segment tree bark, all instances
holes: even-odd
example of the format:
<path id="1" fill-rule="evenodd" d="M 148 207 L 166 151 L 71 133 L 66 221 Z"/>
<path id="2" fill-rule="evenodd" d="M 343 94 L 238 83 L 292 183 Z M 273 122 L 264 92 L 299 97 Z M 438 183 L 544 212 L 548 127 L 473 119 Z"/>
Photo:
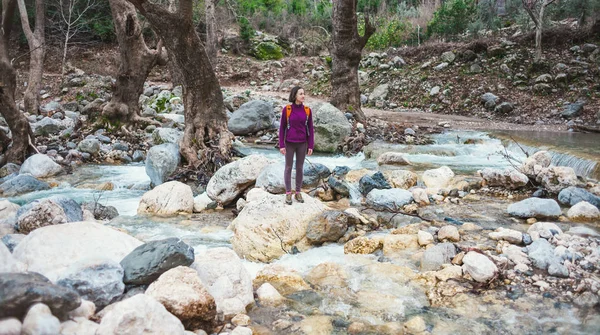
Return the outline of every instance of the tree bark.
<path id="1" fill-rule="evenodd" d="M 24 95 L 25 110 L 32 114 L 39 114 L 39 94 L 41 87 L 43 71 L 43 65 L 45 53 L 45 0 L 36 0 L 35 5 L 35 27 L 33 31 L 31 29 L 24 0 L 17 0 L 23 30 L 27 39 L 30 52 L 29 79 L 28 85 Z"/>
<path id="2" fill-rule="evenodd" d="M 143 85 L 153 67 L 157 64 L 166 64 L 167 54 L 162 52 L 162 41 L 159 42 L 155 50 L 150 50 L 146 45 L 136 11 L 134 6 L 125 0 L 109 0 L 120 52 L 120 65 L 111 100 L 103 109 L 102 114 L 113 124 L 121 123 L 131 125 L 141 123 L 152 123 L 154 121 L 140 117 L 139 98 L 143 91 Z"/>
<path id="3" fill-rule="evenodd" d="M 192 19 L 192 0 L 181 0 L 173 13 L 161 5 L 149 3 L 145 0 L 129 0 L 147 19 L 153 28 L 164 42 L 170 58 L 174 63 L 180 74 L 183 86 L 183 98 L 185 109 L 185 130 L 180 150 L 187 163 L 193 167 L 202 169 L 207 173 L 213 172 L 230 160 L 230 152 L 233 135 L 228 131 L 226 114 L 221 89 L 203 45 L 195 31 Z"/>
<path id="4" fill-rule="evenodd" d="M 217 48 L 218 44 L 216 22 L 215 12 L 216 0 L 205 0 L 206 29 L 206 52 L 212 65 L 213 69 L 216 69 L 217 63 Z"/>
<path id="5" fill-rule="evenodd" d="M 543 58 L 542 47 L 543 21 L 545 8 L 556 0 L 522 0 L 523 5 L 528 14 L 534 23 L 536 28 L 536 32 L 535 41 L 536 51 L 534 59 L 535 62 L 539 62 Z M 539 9 L 536 8 L 539 2 Z"/>
<path id="6" fill-rule="evenodd" d="M 8 52 L 9 37 L 12 27 L 12 18 L 14 13 L 16 1 L 12 0 L 2 0 L 2 11 L 0 21 L 0 113 L 6 121 L 12 134 L 12 142 L 0 160 L 0 167 L 9 162 L 20 164 L 24 161 L 27 155 L 30 137 L 33 138 L 31 129 L 24 115 L 19 112 L 15 103 L 16 74 L 10 60 Z"/>
<path id="7" fill-rule="evenodd" d="M 358 69 L 361 58 L 361 53 L 369 38 L 374 33 L 375 29 L 371 24 L 367 16 L 365 19 L 365 32 L 363 36 L 359 35 L 357 27 L 357 18 L 356 14 L 357 0 L 340 0 L 333 2 L 333 6 L 332 19 L 333 23 L 332 46 L 332 97 L 331 103 L 341 110 L 346 111 L 351 113 L 358 122 L 366 123 L 366 118 L 361 108 L 360 99 L 360 92 L 358 78 Z"/>

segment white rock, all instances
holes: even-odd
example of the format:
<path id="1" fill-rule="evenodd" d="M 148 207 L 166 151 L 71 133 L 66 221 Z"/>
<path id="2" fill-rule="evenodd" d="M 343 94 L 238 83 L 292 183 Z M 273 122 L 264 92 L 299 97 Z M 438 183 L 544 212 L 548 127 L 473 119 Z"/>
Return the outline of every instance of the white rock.
<path id="1" fill-rule="evenodd" d="M 508 243 L 516 244 L 520 244 L 522 241 L 522 233 L 518 231 L 510 229 L 506 229 L 501 227 L 495 230 L 495 232 L 489 233 L 489 237 L 492 239 L 497 240 L 504 240 L 510 242 Z"/>
<path id="2" fill-rule="evenodd" d="M 247 192 L 246 196 L 246 200 L 247 202 L 256 201 L 270 195 L 270 193 L 260 188 L 253 188 Z"/>
<path id="3" fill-rule="evenodd" d="M 152 334 L 161 335 L 165 334 L 180 335 L 184 335 L 184 328 L 180 320 L 166 310 L 164 306 L 149 296 L 144 294 L 139 294 L 117 303 L 110 309 L 102 319 L 102 320 L 95 335 L 134 334 Z"/>
<path id="4" fill-rule="evenodd" d="M 441 241 L 447 240 L 449 241 L 456 242 L 460 241 L 460 235 L 457 228 L 454 226 L 450 225 L 446 225 L 446 226 L 441 227 L 439 231 L 438 232 L 438 240 Z"/>
<path id="5" fill-rule="evenodd" d="M 12 317 L 8 318 L 0 319 L 0 335 L 21 335 L 22 331 L 22 324 L 20 320 L 16 318 Z"/>
<path id="6" fill-rule="evenodd" d="M 526 159 L 521 168 L 521 171 L 528 176 L 535 178 L 542 168 L 545 168 L 549 166 L 551 162 L 551 155 L 546 151 L 538 151 L 531 156 Z"/>
<path id="7" fill-rule="evenodd" d="M 377 158 L 378 165 L 410 165 L 410 162 L 406 160 L 404 154 L 397 152 L 386 152 L 382 154 Z"/>
<path id="8" fill-rule="evenodd" d="M 469 251 L 463 258 L 463 271 L 470 274 L 475 281 L 480 282 L 485 282 L 491 279 L 496 274 L 498 270 L 495 264 L 486 256 L 482 254 L 473 251 Z"/>
<path id="9" fill-rule="evenodd" d="M 25 264 L 16 260 L 13 255 L 9 250 L 4 244 L 0 242 L 0 273 L 11 272 L 24 272 L 27 268 Z"/>
<path id="10" fill-rule="evenodd" d="M 210 198 L 224 205 L 228 205 L 230 203 L 255 182 L 261 171 L 264 167 L 272 163 L 269 159 L 262 155 L 250 155 L 241 159 L 228 164 L 219 169 L 210 180 L 207 186 L 206 191 Z"/>
<path id="11" fill-rule="evenodd" d="M 434 242 L 434 238 L 432 234 L 431 233 L 420 230 L 419 230 L 417 234 L 418 241 L 419 245 L 423 246 L 431 244 Z"/>
<path id="12" fill-rule="evenodd" d="M 30 307 L 23 321 L 22 333 L 26 335 L 55 335 L 59 333 L 60 329 L 60 321 L 51 313 L 50 309 L 46 304 L 39 303 Z"/>
<path id="13" fill-rule="evenodd" d="M 208 196 L 209 195 L 205 192 L 194 198 L 194 206 L 193 210 L 196 214 L 197 213 L 204 211 L 211 202 L 212 204 L 213 200 Z"/>
<path id="14" fill-rule="evenodd" d="M 423 173 L 422 178 L 424 183 L 427 187 L 434 188 L 444 188 L 448 186 L 455 174 L 448 166 L 443 166 L 437 169 L 427 170 Z"/>
<path id="15" fill-rule="evenodd" d="M 20 169 L 19 174 L 30 174 L 36 178 L 45 178 L 53 176 L 59 174 L 62 170 L 61 166 L 53 161 L 51 158 L 46 155 L 42 154 L 35 154 L 26 159 L 22 165 Z"/>
<path id="16" fill-rule="evenodd" d="M 415 188 L 411 190 L 414 201 L 420 205 L 426 205 L 430 204 L 429 196 L 428 195 L 425 189 L 419 188 Z"/>
<path id="17" fill-rule="evenodd" d="M 259 287 L 257 291 L 258 301 L 261 305 L 266 306 L 272 306 L 272 307 L 281 305 L 286 299 L 269 283 L 264 283 Z"/>
<path id="18" fill-rule="evenodd" d="M 301 251 L 307 250 L 309 246 L 306 236 L 307 227 L 312 218 L 328 209 L 322 202 L 303 193 L 304 203 L 295 203 L 291 206 L 284 204 L 285 195 L 268 195 L 256 201 L 250 201 L 228 227 L 235 233 L 231 241 L 233 248 L 240 257 L 253 261 L 270 262 L 286 253 L 281 248 L 291 249 L 294 245 Z"/>
<path id="19" fill-rule="evenodd" d="M 89 319 L 95 314 L 96 308 L 96 307 L 93 302 L 86 300 L 82 299 L 81 304 L 79 307 L 72 311 L 68 312 L 68 317 L 73 319 L 76 318 L 82 318 Z"/>
<path id="20" fill-rule="evenodd" d="M 351 207 L 350 207 L 346 209 L 345 208 L 344 212 L 350 214 L 350 215 L 355 217 L 361 221 L 361 223 L 366 224 L 368 224 L 369 221 L 362 215 L 360 213 L 357 208 Z"/>
<path id="21" fill-rule="evenodd" d="M 408 189 L 412 187 L 417 184 L 418 179 L 418 175 L 412 171 L 404 170 L 388 170 L 383 172 L 385 177 L 393 187 L 397 188 Z"/>
<path id="22" fill-rule="evenodd" d="M 224 247 L 207 249 L 206 251 L 195 254 L 195 262 L 190 266 L 197 271 L 200 278 L 216 302 L 218 312 L 222 312 L 226 317 L 240 313 L 246 312 L 246 306 L 254 302 L 252 280 L 250 275 L 235 252 L 229 248 Z"/>
<path id="23" fill-rule="evenodd" d="M 385 256 L 392 255 L 398 251 L 407 250 L 415 250 L 419 248 L 419 246 L 416 235 L 408 234 L 391 234 L 385 236 L 383 242 L 383 252 Z"/>
<path id="24" fill-rule="evenodd" d="M 15 259 L 24 263 L 28 266 L 28 271 L 38 272 L 54 282 L 73 262 L 82 261 L 86 259 L 108 259 L 119 263 L 127 255 L 142 243 L 138 240 L 126 234 L 101 224 L 86 222 L 75 222 L 45 227 L 37 229 L 25 237 L 14 250 L 13 255 Z"/>
<path id="25" fill-rule="evenodd" d="M 528 232 L 534 239 L 534 235 L 536 235 L 547 239 L 551 237 L 555 234 L 562 234 L 563 232 L 560 227 L 558 227 L 555 223 L 547 222 L 537 222 L 528 228 Z M 551 232 L 555 230 L 555 233 Z"/>
<path id="26" fill-rule="evenodd" d="M 253 333 L 253 332 L 250 328 L 241 326 L 237 326 L 231 333 L 231 335 L 252 335 Z"/>
<path id="27" fill-rule="evenodd" d="M 61 328 L 60 333 L 62 335 L 95 335 L 100 325 L 85 318 L 80 317 L 76 317 L 61 324 Z"/>
<path id="28" fill-rule="evenodd" d="M 523 252 L 521 247 L 514 245 L 509 245 L 509 246 L 505 248 L 502 252 L 507 256 L 509 260 L 516 264 L 520 264 L 529 265 L 531 264 L 531 262 L 527 255 Z"/>
<path id="29" fill-rule="evenodd" d="M 191 188 L 187 185 L 177 181 L 172 181 L 170 182 L 164 183 L 147 192 L 142 197 L 137 212 L 139 214 L 151 214 L 161 216 L 169 216 L 176 215 L 180 213 L 192 213 L 194 208 L 194 200 Z"/>
<path id="30" fill-rule="evenodd" d="M 0 217 L 1 219 L 16 218 L 16 216 L 17 212 L 20 207 L 20 206 L 7 200 L 0 200 Z"/>
<path id="31" fill-rule="evenodd" d="M 563 189 L 572 186 L 578 186 L 578 181 L 577 176 L 573 168 L 564 166 L 552 166 L 547 168 L 543 168 L 538 174 L 536 178 L 537 182 L 542 184 L 545 188 L 551 192 L 558 193 Z"/>
<path id="32" fill-rule="evenodd" d="M 600 210 L 595 206 L 585 201 L 581 201 L 569 209 L 567 213 L 567 217 L 573 221 L 600 221 Z"/>

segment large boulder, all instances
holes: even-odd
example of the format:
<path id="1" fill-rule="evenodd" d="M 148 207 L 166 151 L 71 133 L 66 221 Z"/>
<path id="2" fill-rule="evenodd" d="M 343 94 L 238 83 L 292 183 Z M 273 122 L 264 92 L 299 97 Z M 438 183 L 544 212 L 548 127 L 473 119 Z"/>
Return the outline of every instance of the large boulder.
<path id="1" fill-rule="evenodd" d="M 166 309 L 180 320 L 187 329 L 195 329 L 206 325 L 213 321 L 216 315 L 217 311 L 215 300 L 206 289 L 195 270 L 184 266 L 179 266 L 165 272 L 154 282 L 146 290 L 145 294 L 155 299 L 163 305 Z"/>
<path id="2" fill-rule="evenodd" d="M 559 193 L 561 190 L 571 186 L 576 186 L 578 182 L 577 176 L 573 168 L 569 167 L 561 166 L 552 166 L 547 168 L 543 168 L 537 176 L 536 181 L 541 184 L 549 191 L 555 193 Z"/>
<path id="3" fill-rule="evenodd" d="M 87 259 L 81 261 L 75 262 L 62 272 L 56 283 L 61 286 L 73 289 L 84 299 L 92 302 L 99 310 L 110 304 L 113 299 L 123 294 L 125 287 L 123 280 L 123 269 L 119 263 L 113 260 L 107 259 Z"/>
<path id="4" fill-rule="evenodd" d="M 181 140 L 183 137 L 183 132 L 177 129 L 169 128 L 163 128 L 161 127 L 154 130 L 152 134 L 152 139 L 155 146 L 166 143 L 170 143 L 172 144 L 179 145 Z"/>
<path id="5" fill-rule="evenodd" d="M 185 335 L 184 327 L 180 320 L 172 314 L 168 312 L 164 306 L 153 298 L 145 294 L 139 294 L 117 303 L 103 317 L 95 335 L 132 334 L 161 335 L 165 334 L 176 335 Z"/>
<path id="6" fill-rule="evenodd" d="M 443 166 L 436 169 L 427 170 L 423 172 L 422 179 L 425 185 L 430 188 L 444 188 L 448 186 L 455 175 L 453 171 L 447 166 Z"/>
<path id="7" fill-rule="evenodd" d="M 508 168 L 504 170 L 495 169 L 491 168 L 485 168 L 485 169 L 478 171 L 481 176 L 485 181 L 488 186 L 498 186 L 510 189 L 517 189 L 526 185 L 529 181 L 528 177 L 524 174 L 518 171 Z"/>
<path id="8" fill-rule="evenodd" d="M 0 195 L 7 197 L 12 197 L 31 192 L 35 191 L 46 190 L 50 189 L 50 187 L 47 183 L 40 181 L 34 177 L 27 175 L 19 175 L 6 181 L 0 185 Z"/>
<path id="9" fill-rule="evenodd" d="M 160 185 L 147 192 L 142 196 L 137 212 L 139 214 L 147 214 L 161 216 L 170 216 L 177 215 L 181 213 L 192 213 L 194 208 L 194 200 L 193 193 L 190 186 L 177 181 L 172 181 Z"/>
<path id="10" fill-rule="evenodd" d="M 14 257 L 8 247 L 3 244 L 5 243 L 0 243 L 0 273 L 15 272 L 20 272 L 26 270 L 25 265 L 20 262 L 16 261 Z"/>
<path id="11" fill-rule="evenodd" d="M 16 216 L 20 206 L 7 200 L 0 200 L 0 216 L 1 220 L 12 219 L 12 218 L 16 219 Z"/>
<path id="12" fill-rule="evenodd" d="M 262 169 L 256 181 L 255 186 L 262 188 L 271 193 L 276 194 L 284 193 L 285 191 L 284 175 L 285 165 L 284 163 L 274 163 Z M 314 187 L 318 185 L 321 180 L 327 180 L 330 174 L 330 172 L 328 168 L 322 164 L 316 163 L 311 164 L 305 163 L 303 167 L 303 178 L 302 187 Z M 296 173 L 294 168 L 291 175 L 291 184 L 293 188 L 295 184 Z"/>
<path id="13" fill-rule="evenodd" d="M 77 222 L 83 220 L 83 212 L 81 206 L 74 200 L 65 196 L 59 195 L 55 195 L 45 199 L 36 200 L 29 204 L 23 206 L 20 211 L 18 215 L 29 208 L 30 204 L 35 204 L 45 200 L 49 200 L 59 205 L 63 210 L 67 219 L 67 222 Z"/>
<path id="14" fill-rule="evenodd" d="M 164 144 L 153 146 L 148 152 L 145 164 L 145 170 L 148 176 L 150 177 L 152 185 L 156 186 L 162 184 L 170 174 L 175 171 L 180 161 L 179 146 L 172 143 L 164 143 Z"/>
<path id="15" fill-rule="evenodd" d="M 120 261 L 120 263 L 124 270 L 123 282 L 127 284 L 142 285 L 151 283 L 164 273 L 169 270 L 178 266 L 190 266 L 194 261 L 194 250 L 188 245 L 178 238 L 170 238 L 162 240 L 152 241 L 139 246 Z"/>
<path id="16" fill-rule="evenodd" d="M 228 129 L 235 135 L 245 135 L 267 129 L 272 128 L 275 117 L 272 104 L 261 100 L 254 100 L 244 104 L 232 114 L 228 122 Z"/>
<path id="17" fill-rule="evenodd" d="M 309 242 L 316 245 L 319 245 L 326 242 L 335 242 L 341 238 L 347 232 L 350 214 L 338 211 L 326 211 L 309 222 L 306 235 Z"/>
<path id="18" fill-rule="evenodd" d="M 587 202 L 583 201 L 578 203 L 569 209 L 567 213 L 567 217 L 573 221 L 591 221 L 591 222 L 600 220 L 600 210 L 595 206 Z"/>
<path id="19" fill-rule="evenodd" d="M 32 232 L 18 244 L 13 253 L 15 259 L 24 263 L 28 266 L 28 270 L 40 273 L 54 282 L 74 263 L 81 260 L 106 259 L 119 262 L 142 242 L 124 233 L 104 225 L 90 222 L 78 222 L 42 227 Z"/>
<path id="20" fill-rule="evenodd" d="M 45 277 L 39 273 L 31 272 L 25 273 L 0 273 L 0 319 L 6 317 L 16 317 L 20 318 L 24 316 L 29 307 L 37 303 L 42 303 L 48 306 L 55 315 L 65 315 L 66 313 L 75 309 L 81 304 L 81 300 L 78 294 L 74 290 L 53 284 Z"/>
<path id="21" fill-rule="evenodd" d="M 534 178 L 541 172 L 543 168 L 549 167 L 551 162 L 552 157 L 549 152 L 545 151 L 538 151 L 531 156 L 527 158 L 521 167 L 521 171 L 529 177 Z"/>
<path id="22" fill-rule="evenodd" d="M 565 205 L 573 206 L 580 202 L 584 201 L 590 203 L 600 209 L 600 197 L 584 189 L 576 187 L 568 187 L 560 191 L 558 198 L 559 202 Z"/>
<path id="23" fill-rule="evenodd" d="M 39 199 L 41 200 L 36 200 L 20 208 L 17 214 L 17 230 L 23 234 L 27 234 L 39 228 L 51 225 L 56 225 L 68 222 L 67 216 L 62 206 L 52 199 Z"/>
<path id="24" fill-rule="evenodd" d="M 43 119 L 30 125 L 35 136 L 40 136 L 57 135 L 64 127 L 60 121 L 48 117 L 44 117 Z"/>
<path id="25" fill-rule="evenodd" d="M 508 214 L 514 216 L 522 218 L 556 218 L 562 214 L 560 207 L 556 201 L 552 199 L 530 198 L 508 205 L 507 210 Z"/>
<path id="26" fill-rule="evenodd" d="M 55 162 L 49 157 L 43 154 L 35 154 L 26 159 L 23 163 L 20 169 L 19 174 L 29 174 L 36 178 L 44 178 L 53 176 L 59 174 L 62 170 L 61 166 Z"/>
<path id="27" fill-rule="evenodd" d="M 210 198 L 224 205 L 228 205 L 232 202 L 248 188 L 254 184 L 260 173 L 263 168 L 271 163 L 269 159 L 261 155 L 250 155 L 241 159 L 228 164 L 220 168 L 213 176 L 210 180 L 207 186 L 206 191 Z"/>
<path id="28" fill-rule="evenodd" d="M 352 130 L 352 126 L 343 113 L 339 109 L 328 103 L 319 103 L 312 106 L 313 117 L 315 137 L 315 151 L 326 152 L 336 152 L 339 145 L 343 143 L 345 137 L 349 136 Z"/>
<path id="29" fill-rule="evenodd" d="M 270 262 L 286 253 L 283 249 L 290 250 L 294 245 L 301 251 L 309 249 L 309 245 L 306 237 L 306 233 L 309 222 L 317 215 L 329 209 L 318 200 L 304 194 L 305 203 L 296 203 L 292 206 L 286 205 L 284 201 L 285 195 L 267 195 L 255 201 L 249 201 L 243 209 L 230 225 L 229 229 L 233 230 L 234 235 L 231 241 L 233 248 L 240 257 L 253 261 Z"/>
<path id="30" fill-rule="evenodd" d="M 384 210 L 392 211 L 400 209 L 405 205 L 406 205 L 413 201 L 412 192 L 402 189 L 393 188 L 391 189 L 374 189 L 370 192 L 368 194 L 366 198 L 367 205 L 375 209 L 380 210 Z"/>
<path id="31" fill-rule="evenodd" d="M 222 312 L 226 316 L 233 316 L 240 313 L 245 313 L 247 306 L 254 302 L 252 279 L 238 255 L 229 248 L 222 247 L 209 249 L 200 253 L 196 254 L 195 261 L 191 266 L 198 274 L 203 283 L 214 298 L 216 302 L 218 312 Z"/>

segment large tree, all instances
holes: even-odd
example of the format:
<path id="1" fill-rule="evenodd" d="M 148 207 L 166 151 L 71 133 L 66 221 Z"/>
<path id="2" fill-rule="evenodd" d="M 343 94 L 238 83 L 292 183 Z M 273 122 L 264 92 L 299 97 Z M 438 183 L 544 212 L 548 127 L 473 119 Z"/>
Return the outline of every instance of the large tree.
<path id="1" fill-rule="evenodd" d="M 522 0 L 523 5 L 525 9 L 534 23 L 536 30 L 535 43 L 536 49 L 535 60 L 536 62 L 541 60 L 543 55 L 542 52 L 542 36 L 544 21 L 545 8 L 556 0 Z"/>
<path id="2" fill-rule="evenodd" d="M 45 0 L 35 0 L 35 26 L 32 32 L 29 20 L 26 6 L 24 0 L 17 0 L 23 31 L 27 39 L 30 52 L 29 77 L 28 84 L 24 94 L 24 98 L 25 110 L 32 114 L 39 114 L 39 93 L 41 88 L 43 71 L 43 66 L 46 47 L 45 44 Z"/>
<path id="3" fill-rule="evenodd" d="M 357 0 L 335 0 L 333 4 L 332 18 L 333 24 L 332 47 L 332 92 L 331 103 L 341 110 L 352 113 L 355 119 L 363 123 L 367 120 L 361 108 L 360 99 L 360 92 L 358 78 L 358 69 L 361 58 L 362 51 L 370 36 L 375 32 L 375 28 L 370 22 L 368 16 L 365 16 L 365 31 L 362 37 L 360 36 L 357 25 Z"/>
<path id="4" fill-rule="evenodd" d="M 120 52 L 120 64 L 116 82 L 114 87 L 111 101 L 103 108 L 102 115 L 114 123 L 121 123 L 131 125 L 153 123 L 150 119 L 141 118 L 139 108 L 139 97 L 142 93 L 145 80 L 155 64 L 166 65 L 167 55 L 162 50 L 162 41 L 158 42 L 156 49 L 152 50 L 147 47 L 139 20 L 134 6 L 125 0 L 109 0 L 118 43 Z"/>
<path id="5" fill-rule="evenodd" d="M 205 0 L 205 6 L 206 28 L 206 52 L 212 65 L 213 69 L 216 69 L 217 64 L 218 42 L 216 23 L 215 9 L 217 0 Z"/>
<path id="6" fill-rule="evenodd" d="M 19 112 L 15 103 L 16 74 L 10 60 L 8 52 L 9 36 L 12 29 L 13 18 L 16 2 L 13 0 L 2 0 L 2 10 L 0 18 L 0 113 L 6 121 L 12 134 L 12 144 L 3 143 L 2 150 L 6 149 L 0 161 L 0 166 L 3 166 L 6 162 L 10 162 L 19 164 L 23 162 L 27 155 L 30 139 L 32 135 L 31 129 L 24 115 Z M 4 137 L 3 142 L 7 141 Z"/>
<path id="7" fill-rule="evenodd" d="M 200 39 L 196 32 L 192 19 L 193 11 L 193 0 L 179 0 L 177 6 L 173 6 L 173 11 L 160 4 L 154 4 L 144 0 L 128 0 L 146 17 L 152 27 L 164 42 L 170 58 L 181 78 L 183 89 L 183 100 L 185 108 L 185 128 L 180 150 L 183 156 L 192 167 L 202 169 L 208 172 L 214 171 L 229 160 L 233 135 L 228 131 L 226 114 L 221 90 L 218 80 Z"/>

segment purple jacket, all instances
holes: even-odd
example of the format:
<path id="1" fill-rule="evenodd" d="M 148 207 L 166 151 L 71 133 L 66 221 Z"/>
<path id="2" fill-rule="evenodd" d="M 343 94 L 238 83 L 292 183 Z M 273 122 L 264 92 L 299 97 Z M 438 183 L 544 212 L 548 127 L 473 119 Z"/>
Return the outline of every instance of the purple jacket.
<path id="1" fill-rule="evenodd" d="M 308 118 L 308 136 L 306 126 L 307 116 L 303 104 L 300 105 L 292 104 L 292 109 L 289 120 L 290 128 L 287 130 L 287 115 L 285 106 L 283 109 L 280 123 L 279 136 L 279 148 L 284 148 L 286 141 L 295 143 L 308 142 L 308 149 L 314 149 L 314 126 L 313 124 L 312 109 Z"/>

